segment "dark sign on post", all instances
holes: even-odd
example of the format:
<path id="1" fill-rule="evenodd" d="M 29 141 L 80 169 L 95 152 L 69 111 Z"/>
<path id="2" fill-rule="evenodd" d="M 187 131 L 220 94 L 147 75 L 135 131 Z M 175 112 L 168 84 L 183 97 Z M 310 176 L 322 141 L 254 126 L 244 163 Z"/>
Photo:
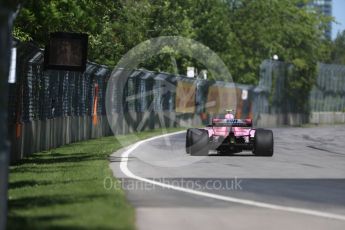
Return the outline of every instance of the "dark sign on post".
<path id="1" fill-rule="evenodd" d="M 88 34 L 72 33 L 60 32 L 50 33 L 50 37 L 45 49 L 44 59 L 44 63 L 45 69 L 51 69 L 64 70 L 77 71 L 84 72 L 86 67 L 87 54 L 88 40 Z"/>

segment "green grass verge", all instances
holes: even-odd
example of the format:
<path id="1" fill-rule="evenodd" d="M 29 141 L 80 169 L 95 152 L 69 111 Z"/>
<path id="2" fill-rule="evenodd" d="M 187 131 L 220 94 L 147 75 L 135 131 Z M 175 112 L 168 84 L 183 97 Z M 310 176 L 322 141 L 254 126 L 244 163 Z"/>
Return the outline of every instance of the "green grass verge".
<path id="1" fill-rule="evenodd" d="M 10 167 L 8 229 L 135 229 L 135 216 L 133 207 L 127 201 L 122 189 L 108 190 L 104 188 L 104 179 L 111 176 L 108 157 L 111 153 L 123 147 L 120 143 L 131 144 L 139 139 L 143 139 L 158 135 L 162 131 L 149 131 L 128 135 L 113 137 L 106 137 L 70 144 L 48 151 L 36 153 Z M 168 129 L 169 132 L 177 131 L 182 129 Z M 120 183 L 115 178 L 115 183 Z"/>

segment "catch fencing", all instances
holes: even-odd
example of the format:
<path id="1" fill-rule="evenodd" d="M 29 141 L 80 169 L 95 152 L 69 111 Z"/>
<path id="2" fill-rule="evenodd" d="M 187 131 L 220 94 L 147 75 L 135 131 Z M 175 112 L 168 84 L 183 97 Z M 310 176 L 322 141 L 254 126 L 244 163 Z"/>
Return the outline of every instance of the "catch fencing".
<path id="1" fill-rule="evenodd" d="M 315 85 L 312 90 L 310 96 L 310 105 L 311 111 L 320 112 L 345 112 L 345 66 L 339 65 L 319 63 L 318 74 L 317 80 Z"/>
<path id="2" fill-rule="evenodd" d="M 309 95 L 309 100 L 306 104 L 308 107 L 309 114 L 299 110 L 297 104 L 296 98 L 291 96 L 287 90 L 287 82 L 291 75 L 295 74 L 293 65 L 288 63 L 271 60 L 264 60 L 260 67 L 260 80 L 258 86 L 254 89 L 253 112 L 255 114 L 254 119 L 258 125 L 268 126 L 283 125 L 300 125 L 307 122 L 316 123 L 345 123 L 345 66 L 328 64 L 318 62 L 317 71 L 316 83 L 313 87 Z"/>
<path id="3" fill-rule="evenodd" d="M 109 135 L 111 132 L 106 123 L 104 100 L 106 80 L 110 75 L 110 71 L 107 67 L 93 63 L 88 63 L 86 71 L 82 74 L 77 72 L 43 70 L 43 51 L 30 43 L 27 44 L 19 43 L 17 48 L 18 52 L 17 59 L 17 79 L 15 84 L 10 84 L 9 97 L 9 133 L 11 141 L 11 155 L 12 161 L 23 157 L 35 152 L 52 148 L 65 144 L 86 139 Z"/>
<path id="4" fill-rule="evenodd" d="M 9 85 L 9 134 L 12 145 L 11 161 L 15 161 L 36 152 L 53 148 L 69 143 L 103 136 L 124 134 L 152 129 L 206 124 L 213 115 L 229 108 L 236 110 L 236 117 L 243 118 L 253 118 L 255 126 L 299 125 L 307 122 L 320 123 L 345 122 L 345 66 L 323 64 L 319 62 L 317 82 L 310 93 L 309 103 L 311 114 L 298 113 L 296 102 L 287 94 L 286 85 L 290 74 L 294 74 L 293 66 L 287 63 L 265 59 L 260 68 L 260 80 L 258 86 L 236 84 L 227 82 L 215 81 L 209 81 L 161 72 L 154 72 L 142 69 L 128 70 L 118 69 L 114 71 L 106 66 L 88 62 L 84 73 L 52 70 L 43 70 L 43 51 L 31 43 L 18 43 L 17 48 L 17 82 Z M 106 108 L 106 94 L 111 76 L 117 78 L 125 73 L 126 77 L 124 82 L 109 90 L 112 102 L 111 108 Z M 121 86 L 123 90 L 117 90 Z"/>
<path id="5" fill-rule="evenodd" d="M 345 123 L 345 66 L 339 65 L 327 64 L 319 63 L 319 68 L 318 75 L 316 83 L 311 92 L 310 97 L 310 102 L 311 114 L 309 122 L 317 124 L 322 123 Z"/>
<path id="6" fill-rule="evenodd" d="M 43 66 L 43 51 L 31 43 L 18 43 L 17 48 L 17 78 L 16 83 L 10 84 L 9 97 L 9 134 L 12 146 L 11 160 L 15 161 L 36 152 L 53 148 L 69 143 L 103 136 L 124 134 L 135 131 L 141 131 L 150 129 L 200 125 L 207 122 L 212 114 L 226 108 L 235 106 L 239 117 L 252 117 L 252 106 L 251 102 L 253 86 L 243 85 L 236 85 L 232 83 L 208 81 L 165 73 L 159 73 L 141 69 L 127 71 L 120 69 L 113 71 L 106 66 L 88 62 L 84 73 L 53 70 L 45 70 Z M 115 77 L 123 72 L 127 72 L 128 77 L 121 92 L 115 87 L 111 95 L 113 102 L 107 117 L 106 104 L 106 96 L 107 88 L 111 75 Z M 120 114 L 125 118 L 121 121 L 117 120 L 110 124 L 108 120 L 112 120 L 112 115 L 117 116 Z M 216 94 L 209 94 L 215 90 Z M 233 100 L 237 94 L 237 101 Z M 231 99 L 226 99 L 230 95 Z"/>

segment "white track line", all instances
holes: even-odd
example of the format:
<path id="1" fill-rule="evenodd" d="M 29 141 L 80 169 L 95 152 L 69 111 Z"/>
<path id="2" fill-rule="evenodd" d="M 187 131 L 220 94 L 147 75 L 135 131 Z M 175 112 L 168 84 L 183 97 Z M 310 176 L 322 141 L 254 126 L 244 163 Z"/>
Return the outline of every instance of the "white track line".
<path id="1" fill-rule="evenodd" d="M 337 214 L 325 212 L 318 211 L 309 209 L 300 208 L 278 205 L 250 200 L 246 199 L 242 199 L 228 196 L 224 196 L 206 192 L 199 191 L 182 187 L 172 185 L 163 183 L 153 180 L 141 177 L 134 174 L 128 169 L 128 158 L 131 153 L 139 146 L 144 143 L 160 138 L 175 135 L 186 131 L 182 131 L 158 136 L 144 140 L 138 142 L 122 153 L 121 158 L 120 168 L 123 173 L 128 177 L 148 183 L 166 188 L 191 194 L 206 197 L 224 201 L 242 204 L 246 205 L 275 210 L 291 212 L 321 217 L 334 219 L 341 220 L 345 221 L 345 216 Z"/>

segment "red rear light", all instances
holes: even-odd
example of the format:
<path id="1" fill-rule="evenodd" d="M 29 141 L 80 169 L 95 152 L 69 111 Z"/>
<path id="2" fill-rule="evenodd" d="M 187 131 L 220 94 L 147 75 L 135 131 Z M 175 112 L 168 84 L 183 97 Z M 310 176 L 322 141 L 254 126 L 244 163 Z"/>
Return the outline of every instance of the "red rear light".
<path id="1" fill-rule="evenodd" d="M 250 118 L 246 119 L 245 118 L 245 122 L 248 126 L 252 126 L 252 119 L 248 119 Z"/>

